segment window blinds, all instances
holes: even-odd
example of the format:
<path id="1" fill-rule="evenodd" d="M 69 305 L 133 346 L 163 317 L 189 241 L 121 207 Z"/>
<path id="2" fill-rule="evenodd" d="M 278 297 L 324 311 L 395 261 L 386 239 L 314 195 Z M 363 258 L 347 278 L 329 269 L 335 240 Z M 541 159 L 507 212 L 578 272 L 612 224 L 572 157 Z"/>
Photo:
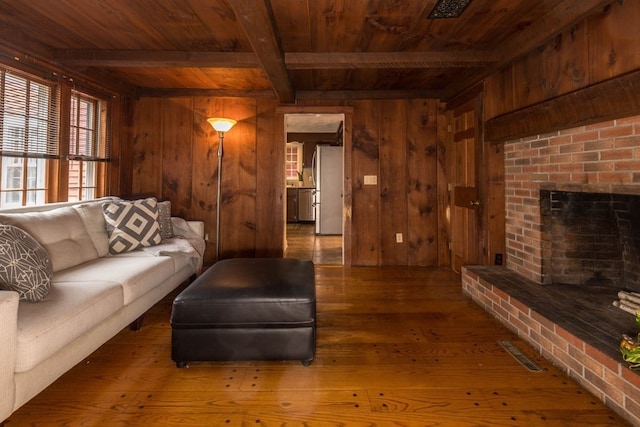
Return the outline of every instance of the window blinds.
<path id="1" fill-rule="evenodd" d="M 68 159 L 75 160 L 109 161 L 110 157 L 110 143 L 109 132 L 107 132 L 108 114 L 107 102 L 87 95 L 79 92 L 73 91 L 71 97 L 70 120 L 70 138 Z"/>
<path id="2" fill-rule="evenodd" d="M 42 83 L 0 67 L 0 155 L 6 156 L 40 158 L 59 158 L 59 117 L 60 91 L 56 86 Z"/>

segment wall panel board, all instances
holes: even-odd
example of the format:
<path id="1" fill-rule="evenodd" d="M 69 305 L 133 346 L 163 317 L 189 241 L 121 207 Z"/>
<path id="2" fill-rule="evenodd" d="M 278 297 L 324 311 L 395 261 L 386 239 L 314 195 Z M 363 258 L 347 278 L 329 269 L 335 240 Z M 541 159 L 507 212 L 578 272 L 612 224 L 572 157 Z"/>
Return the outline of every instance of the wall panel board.
<path id="1" fill-rule="evenodd" d="M 162 156 L 163 129 L 162 122 L 164 103 L 162 99 L 154 98 L 144 98 L 137 101 L 135 119 L 135 129 L 133 140 L 132 179 L 131 194 L 151 194 L 159 196 L 162 191 Z"/>
<path id="2" fill-rule="evenodd" d="M 407 108 L 407 173 L 408 184 L 407 203 L 407 223 L 408 265 L 437 265 L 438 252 L 437 247 L 438 226 L 437 215 L 437 164 L 436 115 L 437 109 L 435 100 L 409 100 Z"/>
<path id="3" fill-rule="evenodd" d="M 379 179 L 379 140 L 378 127 L 380 111 L 380 104 L 372 101 L 354 101 L 354 105 L 352 136 L 352 172 L 353 177 L 352 194 L 352 237 L 351 241 L 352 261 L 354 265 L 380 265 L 380 210 L 379 185 L 364 185 L 364 176 L 375 176 Z"/>
<path id="4" fill-rule="evenodd" d="M 162 164 L 162 193 L 157 195 L 158 198 L 172 200 L 172 215 L 184 217 L 185 213 L 190 211 L 192 199 L 192 178 L 191 174 L 194 114 L 193 116 L 193 98 L 171 98 L 165 100 L 162 124 L 163 131 Z"/>
<path id="5" fill-rule="evenodd" d="M 381 102 L 380 123 L 380 138 L 379 142 L 380 152 L 380 175 L 379 179 L 380 193 L 380 237 L 381 259 L 382 265 L 407 265 L 407 244 L 408 224 L 407 201 L 408 180 L 407 159 L 407 102 L 402 100 L 385 100 Z M 401 243 L 396 242 L 396 233 L 401 233 L 404 239 Z"/>

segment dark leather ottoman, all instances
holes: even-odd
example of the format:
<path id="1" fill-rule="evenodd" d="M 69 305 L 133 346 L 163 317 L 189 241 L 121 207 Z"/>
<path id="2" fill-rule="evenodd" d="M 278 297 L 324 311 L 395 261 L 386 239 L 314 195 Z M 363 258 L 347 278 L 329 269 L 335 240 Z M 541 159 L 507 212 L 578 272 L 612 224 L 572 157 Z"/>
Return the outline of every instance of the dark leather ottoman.
<path id="1" fill-rule="evenodd" d="M 175 298 L 172 308 L 171 320 L 172 334 L 172 359 L 178 367 L 184 367 L 190 361 L 271 360 L 300 360 L 306 365 L 310 364 L 315 355 L 316 334 L 315 329 L 316 306 L 314 266 L 311 261 L 283 258 L 238 258 L 219 261 L 207 270 Z"/>

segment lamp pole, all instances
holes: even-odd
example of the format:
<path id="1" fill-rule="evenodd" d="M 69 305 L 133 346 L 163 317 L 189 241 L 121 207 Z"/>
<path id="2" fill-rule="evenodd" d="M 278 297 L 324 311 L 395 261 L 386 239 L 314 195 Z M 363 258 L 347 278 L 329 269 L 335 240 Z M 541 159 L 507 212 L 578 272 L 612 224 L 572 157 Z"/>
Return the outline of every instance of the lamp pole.
<path id="1" fill-rule="evenodd" d="M 232 119 L 222 118 L 208 118 L 207 120 L 213 128 L 214 130 L 218 132 L 219 139 L 218 152 L 218 167 L 217 192 L 216 215 L 216 262 L 219 260 L 220 232 L 221 195 L 222 168 L 223 146 L 224 133 L 228 131 L 236 124 L 236 121 Z"/>
<path id="2" fill-rule="evenodd" d="M 223 145 L 224 134 L 223 130 L 218 132 L 219 138 L 219 142 L 217 158 L 218 156 L 218 167 L 217 190 L 216 217 L 216 263 L 219 259 L 219 253 L 220 231 L 220 223 L 221 201 L 221 191 L 222 169 Z"/>

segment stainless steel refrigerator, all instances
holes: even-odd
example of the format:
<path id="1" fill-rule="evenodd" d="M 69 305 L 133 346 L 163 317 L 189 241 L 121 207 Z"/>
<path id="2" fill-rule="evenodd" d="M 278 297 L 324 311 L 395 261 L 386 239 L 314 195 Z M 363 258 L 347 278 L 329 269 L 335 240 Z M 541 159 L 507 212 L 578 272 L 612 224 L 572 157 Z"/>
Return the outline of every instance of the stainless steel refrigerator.
<path id="1" fill-rule="evenodd" d="M 316 234 L 327 235 L 342 235 L 343 196 L 342 192 L 343 188 L 343 151 L 341 146 L 318 145 L 315 152 L 312 165 L 313 175 L 315 186 L 314 202 L 315 212 L 315 226 Z"/>

